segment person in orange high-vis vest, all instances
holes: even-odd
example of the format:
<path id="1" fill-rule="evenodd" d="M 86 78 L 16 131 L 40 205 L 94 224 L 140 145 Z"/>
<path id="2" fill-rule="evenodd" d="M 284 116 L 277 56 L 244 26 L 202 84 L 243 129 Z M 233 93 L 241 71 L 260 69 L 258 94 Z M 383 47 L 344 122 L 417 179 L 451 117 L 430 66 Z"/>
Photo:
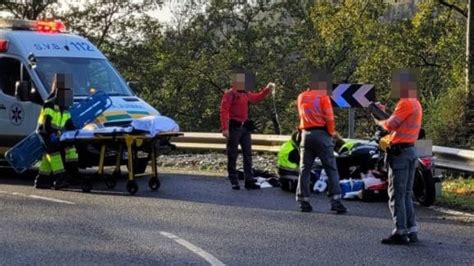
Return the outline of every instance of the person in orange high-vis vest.
<path id="1" fill-rule="evenodd" d="M 334 145 L 331 137 L 336 135 L 334 116 L 330 98 L 328 95 L 332 88 L 330 80 L 324 72 L 319 72 L 312 75 L 310 89 L 301 93 L 298 97 L 297 103 L 300 120 L 299 128 L 302 132 L 302 140 L 300 146 L 301 159 L 300 164 L 300 169 L 296 194 L 296 199 L 300 206 L 301 212 L 312 212 L 312 207 L 309 202 L 310 192 L 310 172 L 316 156 L 320 159 L 328 177 L 328 194 L 331 199 L 331 210 L 341 213 L 345 213 L 346 209 L 341 202 L 341 190 L 339 184 L 339 176 L 337 170 L 334 154 Z"/>
<path id="2" fill-rule="evenodd" d="M 382 244 L 405 244 L 418 241 L 417 230 L 414 209 L 412 199 L 412 191 L 417 160 L 414 144 L 418 138 L 422 121 L 422 107 L 416 95 L 416 76 L 408 71 L 404 70 L 395 74 L 392 84 L 394 96 L 400 98 L 393 113 L 387 120 L 375 122 L 390 133 L 390 146 L 387 152 L 387 159 L 389 170 L 389 207 L 391 212 L 395 227 L 390 236 L 382 240 Z"/>

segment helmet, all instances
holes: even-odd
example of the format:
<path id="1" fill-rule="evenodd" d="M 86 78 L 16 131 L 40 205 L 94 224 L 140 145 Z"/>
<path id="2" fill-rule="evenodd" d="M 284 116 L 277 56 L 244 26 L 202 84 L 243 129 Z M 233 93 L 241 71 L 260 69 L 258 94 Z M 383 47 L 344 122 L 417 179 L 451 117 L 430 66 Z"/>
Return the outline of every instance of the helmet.
<path id="1" fill-rule="evenodd" d="M 379 146 L 381 150 L 385 151 L 390 147 L 391 135 L 385 135 L 385 136 L 381 138 L 379 142 Z"/>

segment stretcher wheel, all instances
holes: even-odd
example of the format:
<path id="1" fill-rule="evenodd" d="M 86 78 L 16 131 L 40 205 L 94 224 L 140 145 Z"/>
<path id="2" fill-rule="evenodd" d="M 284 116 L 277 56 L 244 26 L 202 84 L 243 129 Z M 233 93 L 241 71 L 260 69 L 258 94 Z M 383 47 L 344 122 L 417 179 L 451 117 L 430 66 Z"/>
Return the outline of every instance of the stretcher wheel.
<path id="1" fill-rule="evenodd" d="M 118 180 L 122 175 L 121 171 L 119 169 L 118 171 L 114 171 L 112 175 L 112 177 L 116 180 Z"/>
<path id="2" fill-rule="evenodd" d="M 155 190 L 159 189 L 160 185 L 161 185 L 159 179 L 155 177 L 151 177 L 153 178 L 150 178 L 148 183 L 149 187 L 152 191 L 157 191 Z"/>
<path id="3" fill-rule="evenodd" d="M 138 186 L 135 181 L 128 181 L 127 186 L 127 190 L 130 194 L 135 195 L 138 190 Z"/>
<path id="4" fill-rule="evenodd" d="M 116 179 L 113 175 L 106 175 L 105 178 L 105 184 L 108 189 L 112 189 L 115 188 L 116 184 L 117 184 Z"/>
<path id="5" fill-rule="evenodd" d="M 85 181 L 81 184 L 81 188 L 83 192 L 88 193 L 92 190 L 93 187 L 91 182 L 89 181 Z"/>

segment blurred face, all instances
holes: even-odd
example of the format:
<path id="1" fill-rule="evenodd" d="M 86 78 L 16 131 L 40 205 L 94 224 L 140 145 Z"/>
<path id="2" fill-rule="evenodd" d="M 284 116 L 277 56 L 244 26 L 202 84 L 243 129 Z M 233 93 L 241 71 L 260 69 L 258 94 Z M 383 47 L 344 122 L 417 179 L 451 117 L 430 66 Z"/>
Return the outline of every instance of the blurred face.
<path id="1" fill-rule="evenodd" d="M 311 74 L 310 89 L 316 91 L 320 95 L 331 95 L 332 89 L 331 77 L 327 74 L 324 72 L 315 72 Z"/>
<path id="2" fill-rule="evenodd" d="M 245 90 L 245 81 L 246 79 L 245 74 L 241 73 L 237 73 L 233 75 L 232 86 L 234 88 L 237 90 Z"/>
<path id="3" fill-rule="evenodd" d="M 73 103 L 73 93 L 71 89 L 58 88 L 56 99 L 56 103 L 62 108 L 69 108 Z"/>
<path id="4" fill-rule="evenodd" d="M 417 98 L 417 91 L 416 78 L 414 74 L 406 71 L 402 72 L 399 72 L 394 74 L 392 81 L 392 90 L 391 94 L 392 98 L 398 99 L 401 98 Z"/>
<path id="5" fill-rule="evenodd" d="M 313 90 L 318 91 L 316 92 L 320 95 L 330 95 L 328 87 L 328 83 L 325 81 L 316 81 L 310 83 L 310 89 Z"/>

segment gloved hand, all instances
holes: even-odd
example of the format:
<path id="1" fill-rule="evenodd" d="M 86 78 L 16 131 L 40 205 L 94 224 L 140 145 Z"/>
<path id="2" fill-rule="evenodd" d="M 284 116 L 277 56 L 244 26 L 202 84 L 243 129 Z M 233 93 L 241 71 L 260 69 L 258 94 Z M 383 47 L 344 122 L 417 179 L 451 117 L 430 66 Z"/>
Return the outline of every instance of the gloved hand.
<path id="1" fill-rule="evenodd" d="M 74 130 L 76 129 L 73 123 L 72 119 L 68 119 L 65 124 L 65 129 L 68 130 Z"/>
<path id="2" fill-rule="evenodd" d="M 50 142 L 53 143 L 58 143 L 59 141 L 59 139 L 56 133 L 52 133 L 49 138 Z"/>
<path id="3" fill-rule="evenodd" d="M 342 138 L 338 132 L 335 132 L 332 136 L 333 139 L 336 140 L 342 140 Z"/>
<path id="4" fill-rule="evenodd" d="M 386 106 L 383 104 L 379 102 L 375 102 L 375 105 L 381 110 L 385 112 L 386 110 Z"/>
<path id="5" fill-rule="evenodd" d="M 272 90 L 274 90 L 276 86 L 275 83 L 271 82 L 269 82 L 266 86 L 266 88 L 268 88 Z"/>

